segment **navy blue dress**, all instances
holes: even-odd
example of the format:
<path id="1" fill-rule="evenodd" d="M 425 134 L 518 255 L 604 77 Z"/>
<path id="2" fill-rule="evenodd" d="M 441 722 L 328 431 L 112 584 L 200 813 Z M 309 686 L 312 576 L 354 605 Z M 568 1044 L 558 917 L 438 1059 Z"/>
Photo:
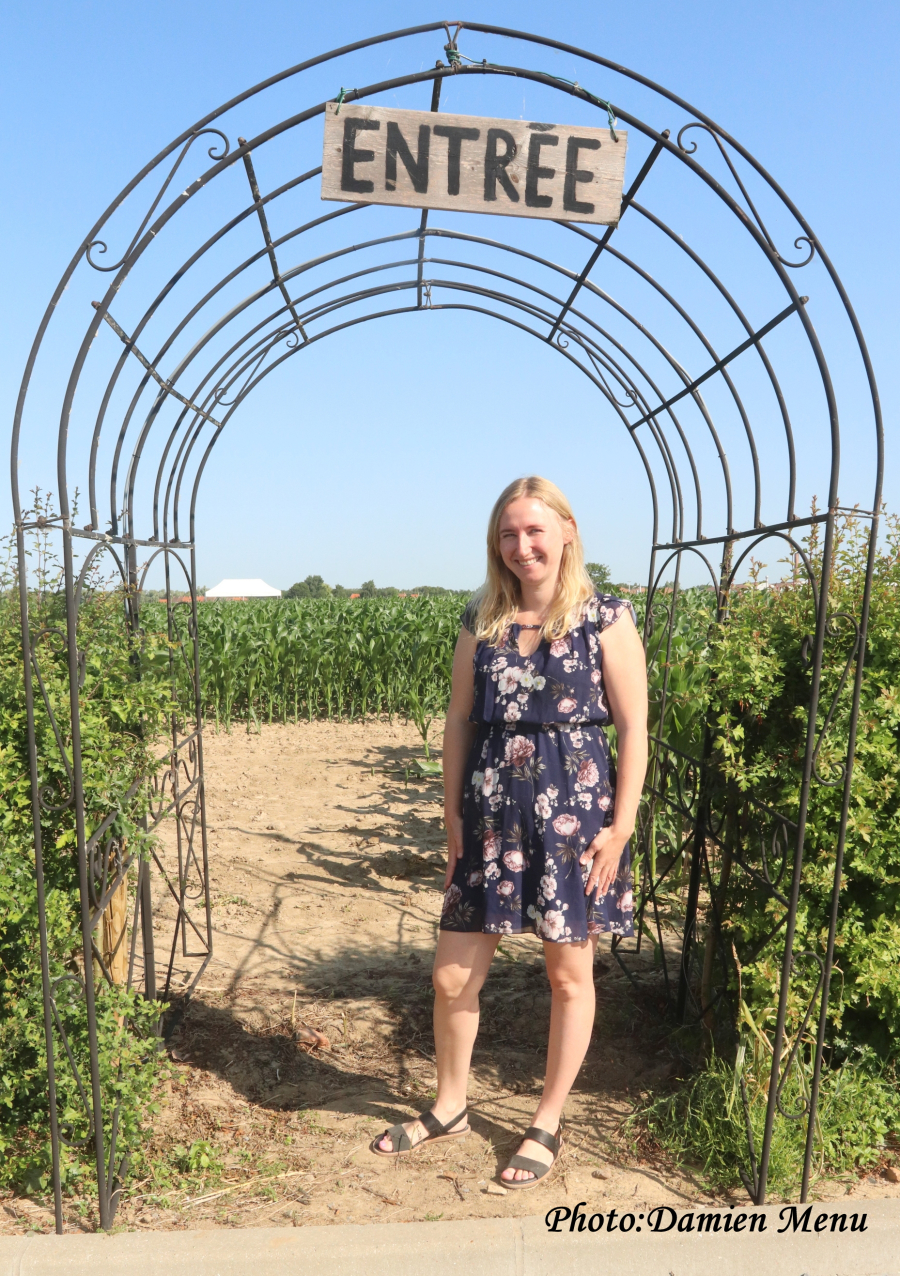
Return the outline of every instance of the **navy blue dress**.
<path id="1" fill-rule="evenodd" d="M 586 897 L 584 887 L 590 866 L 580 866 L 580 855 L 603 827 L 612 822 L 616 780 L 603 725 L 611 720 L 604 692 L 599 634 L 628 610 L 634 618 L 632 605 L 608 595 L 597 595 L 585 605 L 584 618 L 559 641 L 542 641 L 534 653 L 524 657 L 518 650 L 519 625 L 511 625 L 495 648 L 480 640 L 474 658 L 475 690 L 472 719 L 479 729 L 466 765 L 463 793 L 463 853 L 445 895 L 440 926 L 444 930 L 510 934 L 531 932 L 551 942 L 576 942 L 603 931 L 627 937 L 633 934 L 633 900 L 629 847 L 624 849 L 616 877 L 606 895 Z M 466 629 L 474 627 L 474 609 L 471 603 L 462 619 Z"/>

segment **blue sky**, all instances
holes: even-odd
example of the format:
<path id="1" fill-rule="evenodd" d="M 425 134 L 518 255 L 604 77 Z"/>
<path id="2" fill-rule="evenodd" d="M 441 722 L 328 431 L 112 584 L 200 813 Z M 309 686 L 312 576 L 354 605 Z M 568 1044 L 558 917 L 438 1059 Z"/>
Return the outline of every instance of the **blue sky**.
<path id="1" fill-rule="evenodd" d="M 533 470 L 545 472 L 571 493 L 590 557 L 607 561 L 619 579 L 643 579 L 650 520 L 646 486 L 632 450 L 583 377 L 546 348 L 474 315 L 436 313 L 374 323 L 317 345 L 267 379 L 235 416 L 208 466 L 198 507 L 198 573 L 203 584 L 228 576 L 261 576 L 282 588 L 312 572 L 343 583 L 474 585 L 483 572 L 483 530 L 492 496 L 513 476 Z M 192 121 L 255 82 L 305 58 L 352 39 L 441 17 L 420 3 L 312 5 L 274 0 L 122 4 L 14 0 L 5 7 L 2 94 L 4 163 L 2 343 L 0 347 L 0 411 L 8 427 L 30 341 L 57 280 L 87 227 L 138 168 Z M 866 334 L 882 393 L 888 439 L 886 500 L 899 507 L 894 447 L 898 397 L 896 294 L 898 290 L 897 173 L 894 97 L 900 45 L 900 12 L 895 4 L 761 3 L 753 6 L 644 0 L 611 10 L 580 3 L 554 7 L 525 2 L 473 5 L 462 16 L 544 34 L 593 50 L 664 84 L 710 115 L 744 144 L 785 188 L 815 229 L 845 283 Z M 844 464 L 840 499 L 865 502 L 871 496 L 871 452 L 857 376 L 837 353 L 834 373 L 843 399 Z M 23 482 L 53 486 L 54 390 L 67 365 L 39 368 L 33 426 L 22 448 Z M 820 409 L 799 349 L 788 380 L 807 457 L 801 465 L 798 506 L 824 491 L 815 437 Z M 437 35 L 419 41 L 406 59 L 387 46 L 364 62 L 319 72 L 302 101 L 337 93 L 343 72 L 381 80 L 442 55 Z M 539 117 L 547 92 L 508 83 L 485 85 L 470 97 L 448 84 L 442 106 L 459 112 Z M 729 269 L 730 240 L 673 180 L 664 192 L 679 229 L 711 244 L 711 255 Z M 529 63 L 643 110 L 647 96 L 625 100 L 615 76 L 536 50 Z M 783 463 L 751 375 L 745 389 L 777 495 Z M 752 299 L 760 323 L 774 312 L 751 268 L 733 280 Z M 499 43 L 465 32 L 459 46 L 473 57 L 499 58 Z M 629 227 L 628 248 L 655 267 L 654 246 Z M 840 351 L 841 331 L 824 305 L 814 321 Z M 617 265 L 604 262 L 600 283 L 612 291 L 627 287 Z M 204 206 L 198 205 L 172 250 L 203 229 Z M 513 242 L 528 245 L 530 225 L 502 219 Z M 772 343 L 790 369 L 794 353 L 788 329 Z M 384 210 L 365 210 L 371 226 L 397 229 Z M 575 269 L 586 254 L 565 244 L 557 255 Z M 288 87 L 276 103 L 283 115 L 299 108 Z M 89 297 L 74 289 L 64 327 Z M 722 516 L 711 480 L 710 527 Z M 685 273 L 681 298 L 693 301 L 694 280 Z M 717 349 L 736 343 L 724 322 Z M 822 280 L 813 278 L 807 291 L 817 306 Z M 737 490 L 746 477 L 738 460 L 732 470 Z M 251 112 L 234 126 L 266 122 Z M 567 100 L 573 123 L 584 107 Z M 260 160 L 262 180 L 276 179 Z M 693 351 L 691 372 L 704 366 Z"/>

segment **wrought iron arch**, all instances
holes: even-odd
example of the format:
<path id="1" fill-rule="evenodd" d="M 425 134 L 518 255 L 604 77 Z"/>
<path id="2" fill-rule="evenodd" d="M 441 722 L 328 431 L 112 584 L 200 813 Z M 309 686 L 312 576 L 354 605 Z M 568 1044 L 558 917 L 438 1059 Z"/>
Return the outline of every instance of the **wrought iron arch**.
<path id="1" fill-rule="evenodd" d="M 682 1020 L 708 1014 L 695 989 L 696 918 L 704 881 L 715 917 L 717 895 L 711 856 L 722 843 L 722 815 L 711 797 L 709 755 L 684 755 L 667 738 L 669 675 L 683 566 L 697 558 L 714 591 L 716 619 L 722 623 L 742 560 L 766 540 L 787 544 L 812 586 L 816 625 L 805 650 L 810 684 L 802 790 L 796 811 L 779 813 L 747 794 L 748 824 L 733 861 L 780 906 L 779 921 L 766 942 L 781 943 L 781 984 L 764 1139 L 757 1156 L 751 1130 L 744 1179 L 753 1201 L 764 1201 L 774 1120 L 803 1119 L 808 1131 L 801 1200 L 808 1191 L 881 492 L 882 428 L 876 383 L 862 332 L 841 281 L 810 226 L 765 168 L 713 120 L 667 89 L 598 55 L 549 38 L 480 23 L 431 23 L 364 39 L 300 63 L 240 94 L 190 127 L 138 172 L 87 233 L 53 293 L 29 354 L 15 413 L 11 462 L 16 525 L 57 1220 L 61 1229 L 59 1145 L 68 1136 L 56 1113 L 55 1068 L 77 1068 L 66 1037 L 60 990 L 66 981 L 87 1004 L 92 1075 L 77 1079 L 96 1156 L 101 1226 L 110 1226 L 125 1169 L 104 1129 L 96 1036 L 94 931 L 110 896 L 132 868 L 131 855 L 111 838 L 116 809 L 90 834 L 85 825 L 80 718 L 79 607 L 90 564 L 108 553 L 125 583 L 125 624 L 137 633 L 141 592 L 151 563 L 162 557 L 166 576 L 170 636 L 193 679 L 192 721 L 173 713 L 167 766 L 156 778 L 149 827 L 174 816 L 179 857 L 174 872 L 157 860 L 178 906 L 166 976 L 157 981 L 149 863 L 139 864 L 129 975 L 146 996 L 168 995 L 176 947 L 196 958 L 195 984 L 211 955 L 196 598 L 195 530 L 198 489 L 212 451 L 241 406 L 269 374 L 328 338 L 375 319 L 456 311 L 492 318 L 554 349 L 596 387 L 608 417 L 631 438 L 646 479 L 652 520 L 644 633 L 649 658 L 664 669 L 640 836 L 646 841 L 661 810 L 676 812 L 687 834 L 656 878 L 645 855 L 638 933 L 651 914 L 664 953 L 657 895 L 662 879 L 678 860 L 690 863 L 677 988 L 663 959 L 665 981 Z M 262 194 L 255 168 L 285 137 L 315 153 L 325 104 L 315 74 L 332 62 L 334 77 L 357 78 L 384 43 L 409 60 L 443 50 L 435 65 L 339 93 L 341 105 L 406 92 L 430 85 L 434 112 L 447 79 L 463 97 L 488 79 L 549 89 L 602 124 L 627 123 L 637 170 L 626 187 L 619 226 L 639 228 L 634 259 L 615 226 L 598 235 L 580 225 L 529 221 L 527 249 L 495 218 L 490 235 L 417 216 L 360 203 L 295 215 L 286 201 L 313 193 L 318 163 Z M 870 524 L 867 579 L 858 616 L 836 617 L 826 611 L 839 497 L 838 395 L 809 310 L 828 296 L 847 328 L 866 394 L 872 449 L 871 496 L 853 509 Z M 42 850 L 43 772 L 35 723 L 48 714 L 75 810 L 82 903 L 83 962 L 80 974 L 55 977 L 49 966 Z M 58 356 L 54 340 L 74 345 L 67 383 L 60 393 L 57 457 L 58 517 L 31 518 L 20 497 L 19 451 L 39 359 Z M 831 925 L 821 953 L 793 952 L 808 808 L 822 783 L 842 786 L 842 824 L 834 855 Z M 662 170 L 708 200 L 757 271 L 744 303 L 713 262 L 670 223 Z M 791 971 L 800 959 L 812 959 L 820 973 L 804 1022 L 817 1018 L 817 1043 L 802 1111 L 785 1113 L 781 1101 L 786 1075 L 799 1064 L 796 1045 L 781 1065 Z M 34 632 L 30 618 L 25 536 L 38 522 L 59 538 L 64 566 L 67 633 Z M 816 762 L 834 711 L 819 706 L 824 645 L 839 619 L 850 622 L 853 639 L 840 687 L 852 682 L 852 708 L 839 743 L 843 758 L 837 779 L 820 776 Z M 617 84 L 614 105 L 575 83 L 529 65 L 472 60 L 457 47 L 461 34 L 473 42 L 503 38 L 524 58 L 564 54 Z M 821 405 L 798 441 L 783 380 L 798 349 L 811 361 Z M 41 681 L 41 644 L 67 645 L 71 723 L 65 740 Z M 828 458 L 828 499 L 822 510 L 798 513 L 799 462 L 811 452 Z M 611 262 L 636 297 L 625 301 L 590 276 L 599 261 Z M 171 264 L 161 251 L 187 217 L 190 250 Z M 187 631 L 176 624 L 173 574 L 179 574 L 190 599 Z M 718 950 L 719 984 L 712 1004 L 728 999 L 734 961 Z M 87 492 L 91 520 L 81 528 L 73 523 L 75 478 Z M 813 564 L 797 535 L 816 526 L 822 551 Z M 349 233 L 375 216 L 375 235 L 339 240 L 347 216 Z M 678 265 L 669 284 L 651 263 L 664 252 Z M 281 114 L 308 80 L 313 104 Z M 697 312 L 696 300 L 704 287 L 719 308 L 710 318 Z M 769 227 L 793 237 L 794 261 L 781 253 Z M 763 344 L 774 333 L 789 334 L 788 358 Z M 70 287 L 68 328 L 50 324 Z M 197 215 L 190 214 L 212 191 L 225 205 Z M 183 188 L 185 165 L 199 161 L 207 167 Z M 777 435 L 782 445 L 776 465 L 761 455 Z M 107 276 L 106 292 L 88 305 L 91 283 Z M 797 269 L 809 274 L 809 298 L 794 285 Z M 759 383 L 738 383 L 749 362 Z M 230 139 L 252 122 L 255 136 Z M 263 240 L 247 250 L 248 227 Z M 273 234 L 273 213 L 288 226 Z"/>

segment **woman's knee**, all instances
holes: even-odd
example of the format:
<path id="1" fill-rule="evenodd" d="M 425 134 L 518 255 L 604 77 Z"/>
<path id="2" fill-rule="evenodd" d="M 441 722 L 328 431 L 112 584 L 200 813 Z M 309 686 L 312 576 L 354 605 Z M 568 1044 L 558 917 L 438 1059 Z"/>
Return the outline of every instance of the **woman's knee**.
<path id="1" fill-rule="evenodd" d="M 432 974 L 432 981 L 437 997 L 449 1001 L 455 1001 L 467 997 L 477 997 L 483 982 L 472 970 L 457 965 L 448 964 L 444 965 L 436 965 Z"/>
<path id="2" fill-rule="evenodd" d="M 553 995 L 563 1000 L 576 1000 L 583 997 L 593 995 L 593 964 L 582 960 L 564 960 L 548 961 L 547 972 Z"/>
<path id="3" fill-rule="evenodd" d="M 441 932 L 432 975 L 432 981 L 437 997 L 453 1001 L 468 998 L 475 1001 L 485 981 L 499 937 L 477 933 Z"/>
<path id="4" fill-rule="evenodd" d="M 457 995 L 464 984 L 463 973 L 457 968 L 446 966 L 435 966 L 432 975 L 432 985 L 437 996 L 452 999 Z"/>
<path id="5" fill-rule="evenodd" d="M 567 1002 L 574 1002 L 593 995 L 593 986 L 591 982 L 561 974 L 550 978 L 552 995 L 556 999 Z"/>

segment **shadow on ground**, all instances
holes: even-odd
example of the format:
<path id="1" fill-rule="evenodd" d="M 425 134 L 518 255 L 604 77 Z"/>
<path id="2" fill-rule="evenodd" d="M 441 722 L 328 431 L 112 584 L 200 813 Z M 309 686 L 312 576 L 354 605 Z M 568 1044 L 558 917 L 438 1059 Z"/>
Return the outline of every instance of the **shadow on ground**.
<path id="1" fill-rule="evenodd" d="M 434 1077 L 430 957 L 417 951 L 395 954 L 346 949 L 338 959 L 309 964 L 304 973 L 304 991 L 293 1004 L 287 997 L 276 1006 L 267 998 L 265 1025 L 257 1026 L 244 989 L 238 1005 L 234 997 L 215 1004 L 201 997 L 171 1007 L 165 1035 L 174 1059 L 220 1079 L 258 1109 L 282 1113 L 307 1109 L 376 1117 L 388 1124 L 407 1118 L 411 1103 L 429 1104 Z M 482 1023 L 490 1029 L 481 1033 L 472 1059 L 475 1073 L 509 1096 L 537 1094 L 543 1077 L 551 995 L 540 949 L 517 945 L 514 954 L 499 953 L 482 996 Z M 658 992 L 648 987 L 645 1013 L 635 1004 L 633 991 L 607 954 L 597 961 L 598 1030 L 575 1088 L 601 1100 L 624 1100 L 635 1092 L 637 1055 L 654 1073 L 672 1065 L 666 1043 L 667 1025 L 654 1010 Z M 470 1109 L 473 1129 L 498 1147 L 509 1142 L 506 1128 L 478 1110 L 477 1100 Z M 311 1048 L 304 1041 L 304 1024 L 326 1033 L 330 1049 Z"/>

